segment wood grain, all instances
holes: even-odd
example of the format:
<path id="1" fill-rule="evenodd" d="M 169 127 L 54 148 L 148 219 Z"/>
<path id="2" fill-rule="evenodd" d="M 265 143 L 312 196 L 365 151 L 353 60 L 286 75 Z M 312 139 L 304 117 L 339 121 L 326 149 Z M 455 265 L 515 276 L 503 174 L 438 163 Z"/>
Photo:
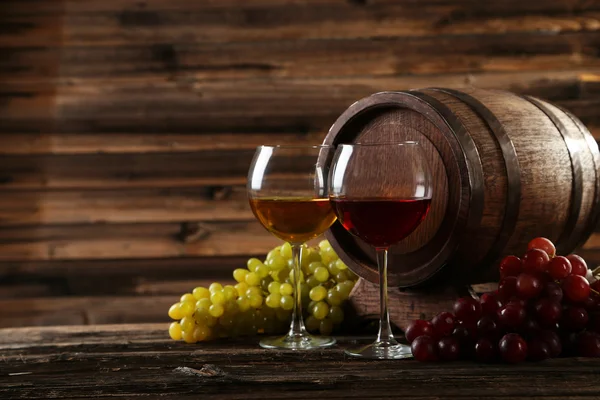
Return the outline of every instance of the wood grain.
<path id="1" fill-rule="evenodd" d="M 245 186 L 207 186 L 209 187 L 178 189 L 150 189 L 132 190 L 124 188 L 120 190 L 66 191 L 30 191 L 8 192 L 0 196 L 0 226 L 80 224 L 175 222 L 188 221 L 254 220 L 247 198 Z"/>
<path id="2" fill-rule="evenodd" d="M 343 354 L 342 349 L 373 337 L 338 337 L 339 345 L 333 348 L 299 354 L 260 349 L 257 344 L 258 338 L 246 338 L 191 345 L 176 343 L 166 337 L 166 324 L 137 324 L 120 326 L 25 328 L 0 330 L 0 346 L 3 356 L 2 368 L 5 373 L 0 376 L 0 395 L 6 399 L 27 399 L 46 398 L 49 392 L 55 398 L 86 398 L 90 396 L 122 399 L 142 396 L 146 398 L 157 399 L 169 396 L 185 399 L 197 398 L 200 392 L 204 398 L 235 399 L 303 399 L 311 397 L 374 399 L 403 397 L 409 399 L 442 398 L 455 399 L 469 397 L 496 399 L 512 398 L 517 399 L 542 398 L 551 400 L 564 399 L 589 399 L 597 397 L 598 359 L 574 358 L 554 359 L 539 363 L 525 363 L 513 366 L 460 362 L 451 364 L 421 363 L 411 360 L 374 362 L 367 360 L 349 359 Z M 522 380 L 525 375 L 528 383 L 523 385 Z"/>
<path id="3" fill-rule="evenodd" d="M 222 150 L 252 150 L 258 146 L 271 143 L 286 144 L 302 144 L 311 145 L 318 144 L 322 141 L 324 134 L 319 132 L 298 133 L 290 132 L 252 133 L 212 133 L 199 134 L 139 133 L 115 133 L 109 137 L 115 140 L 107 140 L 106 133 L 88 133 L 84 132 L 74 133 L 7 133 L 0 135 L 0 155 L 68 155 L 83 154 L 160 153 L 180 153 Z"/>
<path id="4" fill-rule="evenodd" d="M 37 260 L 57 260 L 107 258 L 128 258 L 227 256 L 254 254 L 265 254 L 281 242 L 268 232 L 257 221 L 248 221 L 236 222 L 227 222 L 217 222 L 145 224 L 42 226 L 17 228 L 7 228 L 0 230 L 0 261 Z"/>
<path id="5" fill-rule="evenodd" d="M 524 31 L 557 34 L 567 32 L 594 31 L 598 29 L 598 7 L 595 2 L 531 1 L 526 3 L 513 0 L 492 4 L 463 0 L 441 3 L 432 0 L 400 2 L 387 1 L 351 2 L 340 0 L 315 0 L 303 2 L 281 0 L 249 2 L 234 0 L 217 3 L 207 2 L 192 4 L 183 0 L 174 1 L 154 0 L 142 3 L 132 0 L 79 2 L 75 0 L 47 3 L 39 1 L 27 6 L 14 0 L 5 0 L 2 23 L 13 28 L 0 34 L 0 43 L 5 46 L 41 46 L 48 43 L 45 34 L 56 26 L 55 16 L 66 15 L 65 41 L 75 45 L 103 44 L 108 45 L 155 42 L 160 39 L 186 43 L 197 42 L 277 41 L 283 39 L 295 39 L 390 37 L 394 36 L 407 37 L 440 35 L 499 34 Z"/>
<path id="6" fill-rule="evenodd" d="M 281 39 L 275 42 L 187 43 L 158 41 L 143 45 L 97 45 L 91 42 L 84 46 L 72 46 L 68 41 L 59 47 L 29 47 L 11 51 L 0 64 L 0 79 L 23 80 L 56 77 L 47 70 L 48 62 L 60 52 L 61 66 L 59 82 L 67 82 L 81 78 L 94 79 L 134 79 L 163 77 L 181 81 L 192 79 L 196 81 L 231 80 L 266 78 L 309 78 L 446 74 L 455 73 L 516 72 L 593 68 L 600 67 L 600 60 L 594 50 L 600 43 L 600 32 L 555 34 L 529 32 L 505 33 L 497 35 L 481 35 L 475 41 L 471 35 L 383 38 L 314 39 L 298 41 Z M 600 12 L 595 17 L 600 20 Z"/>

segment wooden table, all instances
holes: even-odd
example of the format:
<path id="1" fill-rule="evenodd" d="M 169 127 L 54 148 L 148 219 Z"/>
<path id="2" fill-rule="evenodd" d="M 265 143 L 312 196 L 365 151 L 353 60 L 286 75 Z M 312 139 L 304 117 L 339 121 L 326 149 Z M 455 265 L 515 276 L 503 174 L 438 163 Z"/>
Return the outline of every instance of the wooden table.
<path id="1" fill-rule="evenodd" d="M 341 349 L 355 339 L 341 338 L 339 347 L 325 350 L 299 353 L 263 350 L 256 345 L 256 337 L 191 345 L 171 341 L 167 336 L 165 324 L 118 325 L 0 329 L 0 399 L 66 399 L 91 398 L 196 399 L 215 398 L 224 399 L 359 398 L 388 398 L 421 399 L 477 397 L 489 399 L 515 399 L 520 398 L 571 399 L 600 397 L 600 359 L 559 359 L 538 363 L 527 363 L 515 366 L 497 365 L 481 365 L 465 362 L 449 364 L 423 364 L 412 360 L 394 361 L 372 361 L 353 359 L 345 357 Z"/>

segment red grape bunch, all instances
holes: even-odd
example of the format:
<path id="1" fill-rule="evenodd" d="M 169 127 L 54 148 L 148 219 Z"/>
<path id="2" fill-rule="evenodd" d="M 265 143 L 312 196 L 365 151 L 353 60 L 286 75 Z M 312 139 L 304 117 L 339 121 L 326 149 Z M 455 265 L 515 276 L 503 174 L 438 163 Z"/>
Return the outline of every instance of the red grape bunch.
<path id="1" fill-rule="evenodd" d="M 499 265 L 500 279 L 497 291 L 483 294 L 479 299 L 468 297 L 459 298 L 454 304 L 453 312 L 441 312 L 430 321 L 414 320 L 406 330 L 405 335 L 412 348 L 413 356 L 419 361 L 452 361 L 460 359 L 470 359 L 482 362 L 495 362 L 518 363 L 526 360 L 537 361 L 560 356 L 600 357 L 600 283 L 580 256 L 572 254 L 565 257 L 556 255 L 555 245 L 548 239 L 539 236 L 528 243 L 528 249 L 522 258 L 511 255 L 505 257 Z"/>

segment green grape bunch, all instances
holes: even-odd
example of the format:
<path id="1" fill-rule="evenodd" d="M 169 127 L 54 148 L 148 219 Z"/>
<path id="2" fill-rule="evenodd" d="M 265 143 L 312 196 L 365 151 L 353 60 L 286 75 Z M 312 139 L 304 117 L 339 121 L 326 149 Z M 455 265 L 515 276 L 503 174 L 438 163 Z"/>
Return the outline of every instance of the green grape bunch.
<path id="1" fill-rule="evenodd" d="M 237 283 L 233 285 L 224 285 L 214 282 L 207 288 L 198 286 L 190 293 L 183 294 L 178 302 L 172 305 L 168 312 L 169 317 L 174 320 L 169 327 L 169 334 L 172 339 L 192 343 L 220 338 L 259 334 L 276 334 L 285 332 L 289 326 L 294 305 L 294 290 L 292 249 L 288 242 L 271 250 L 263 261 L 251 257 L 247 262 L 247 268 L 238 268 L 233 271 L 233 277 Z M 340 260 L 328 241 L 323 239 L 316 248 L 303 245 L 301 264 L 301 291 L 306 327 L 310 332 L 328 335 L 338 330 L 344 319 L 344 306 L 357 279 L 356 275 Z"/>

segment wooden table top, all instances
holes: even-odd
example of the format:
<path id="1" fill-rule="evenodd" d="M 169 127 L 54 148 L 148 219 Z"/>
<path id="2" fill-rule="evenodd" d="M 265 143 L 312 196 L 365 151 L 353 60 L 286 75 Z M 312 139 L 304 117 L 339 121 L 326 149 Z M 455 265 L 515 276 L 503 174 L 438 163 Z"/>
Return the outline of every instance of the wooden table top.
<path id="1" fill-rule="evenodd" d="M 330 349 L 300 353 L 265 350 L 258 347 L 256 337 L 188 345 L 168 339 L 165 324 L 140 324 L 0 329 L 0 399 L 57 399 L 98 398 L 122 399 L 129 398 L 160 399 L 171 397 L 179 399 L 217 398 L 222 399 L 359 398 L 384 398 L 427 399 L 476 397 L 490 399 L 522 398 L 571 399 L 600 398 L 600 359 L 570 358 L 550 360 L 540 363 L 526 363 L 515 366 L 499 365 L 484 365 L 466 362 L 447 364 L 423 364 L 412 360 L 390 361 L 373 361 L 347 358 L 341 349 L 357 339 L 353 338 L 339 338 L 340 345 Z"/>

